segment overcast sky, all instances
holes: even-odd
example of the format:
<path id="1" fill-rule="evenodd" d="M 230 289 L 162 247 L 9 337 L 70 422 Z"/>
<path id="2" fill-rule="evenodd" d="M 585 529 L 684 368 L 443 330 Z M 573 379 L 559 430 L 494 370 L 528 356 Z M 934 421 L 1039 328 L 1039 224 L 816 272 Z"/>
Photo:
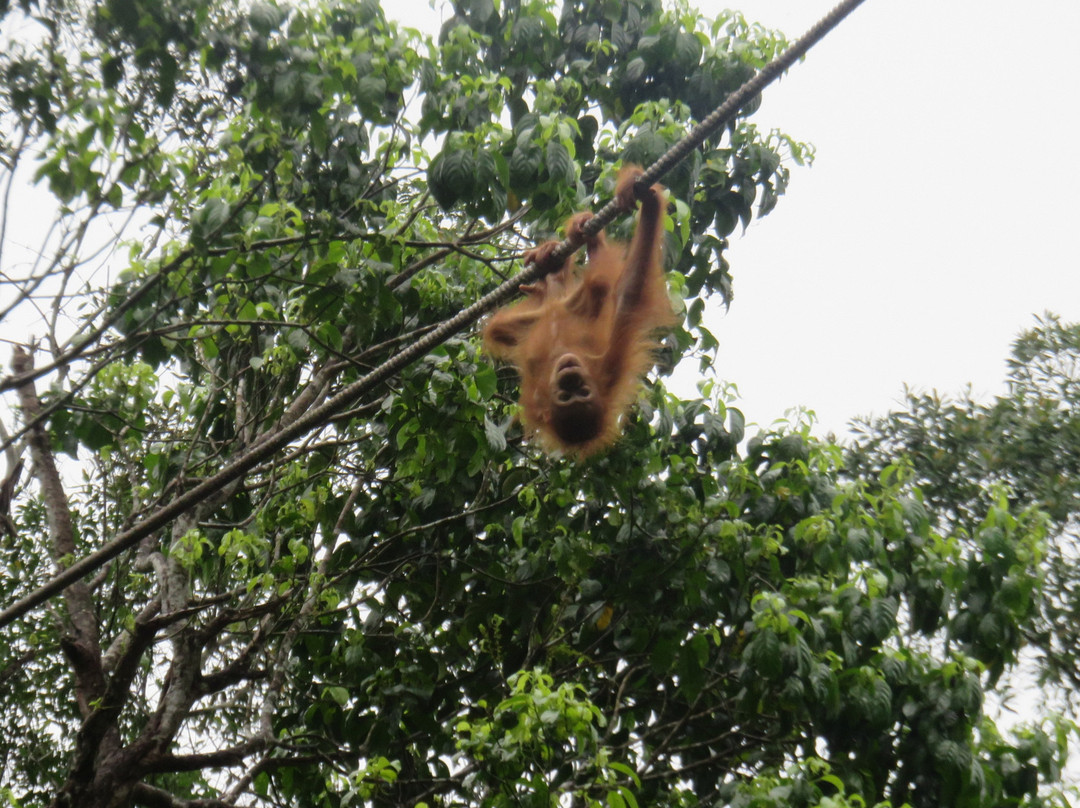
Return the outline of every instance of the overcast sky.
<path id="1" fill-rule="evenodd" d="M 718 376 L 739 386 L 740 405 L 749 420 L 765 426 L 797 404 L 817 412 L 820 432 L 842 432 L 852 416 L 889 411 L 900 400 L 904 384 L 948 393 L 962 391 L 969 382 L 981 398 L 1000 392 L 1011 341 L 1038 314 L 1049 309 L 1072 321 L 1080 320 L 1080 266 L 1075 243 L 1080 224 L 1080 3 L 1071 0 L 868 0 L 766 93 L 754 120 L 762 128 L 776 127 L 818 148 L 812 169 L 794 168 L 790 189 L 773 213 L 734 238 L 730 254 L 736 294 L 730 313 L 717 312 L 712 328 L 722 344 L 717 363 Z M 710 17 L 728 6 L 795 39 L 835 5 L 832 0 L 700 0 L 695 4 Z M 440 19 L 425 0 L 396 0 L 383 6 L 411 26 Z"/>
<path id="2" fill-rule="evenodd" d="M 729 314 L 717 323 L 720 374 L 738 384 L 747 417 L 764 424 L 795 403 L 815 409 L 824 428 L 841 432 L 849 417 L 869 412 L 884 413 L 896 403 L 904 385 L 955 393 L 969 383 L 979 396 L 1001 392 L 1006 358 L 1014 336 L 1045 309 L 1080 321 L 1080 268 L 1075 241 L 1080 222 L 1080 157 L 1075 146 L 1080 122 L 1080 5 L 1072 0 L 868 0 L 766 94 L 757 121 L 814 143 L 819 153 L 811 170 L 796 170 L 787 195 L 772 214 L 735 240 L 731 252 L 736 297 Z M 747 0 L 736 6 L 753 18 L 796 37 L 833 5 L 809 0 Z M 722 5 L 701 4 L 707 14 Z"/>

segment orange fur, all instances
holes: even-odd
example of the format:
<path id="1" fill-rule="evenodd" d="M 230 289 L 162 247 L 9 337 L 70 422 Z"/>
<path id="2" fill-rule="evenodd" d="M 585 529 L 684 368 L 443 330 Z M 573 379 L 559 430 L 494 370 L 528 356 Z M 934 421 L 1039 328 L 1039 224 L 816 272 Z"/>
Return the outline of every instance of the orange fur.
<path id="1" fill-rule="evenodd" d="M 614 442 L 620 431 L 620 419 L 637 397 L 641 378 L 653 364 L 653 331 L 673 325 L 674 320 L 661 267 L 661 253 L 665 191 L 656 184 L 642 195 L 640 217 L 630 245 L 607 241 L 602 232 L 587 242 L 588 266 L 582 271 L 572 259 L 536 283 L 522 288 L 528 297 L 497 312 L 484 329 L 484 342 L 487 352 L 514 365 L 522 376 L 521 408 L 524 425 L 546 448 L 584 457 Z M 637 166 L 626 166 L 620 174 L 615 196 L 625 210 L 635 207 L 634 183 L 642 172 Z M 525 255 L 525 263 L 543 263 L 558 242 L 546 242 Z M 579 212 L 567 224 L 568 235 L 579 231 L 592 214 Z"/>

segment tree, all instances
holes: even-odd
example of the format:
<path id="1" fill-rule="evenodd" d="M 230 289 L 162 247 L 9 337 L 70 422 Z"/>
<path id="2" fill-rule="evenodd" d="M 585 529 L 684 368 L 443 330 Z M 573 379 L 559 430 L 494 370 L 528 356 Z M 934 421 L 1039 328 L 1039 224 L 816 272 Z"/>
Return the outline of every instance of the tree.
<path id="1" fill-rule="evenodd" d="M 9 804 L 75 806 L 377 805 L 924 806 L 1059 805 L 1067 725 L 1046 720 L 1005 734 L 983 712 L 984 695 L 1039 626 L 1044 515 L 997 495 L 980 501 L 964 528 L 937 520 L 897 467 L 868 480 L 848 476 L 840 449 L 814 439 L 805 425 L 753 438 L 740 453 L 744 421 L 708 380 L 697 399 L 680 400 L 654 381 L 612 452 L 582 463 L 544 456 L 523 441 L 513 418 L 516 380 L 479 356 L 475 334 L 457 337 L 279 449 L 281 430 L 508 275 L 511 260 L 573 211 L 607 197 L 620 160 L 650 162 L 786 43 L 734 13 L 708 23 L 687 7 L 645 0 L 564 3 L 559 17 L 545 0 L 459 1 L 435 44 L 389 20 L 371 0 L 303 6 L 131 0 L 45 4 L 5 4 L 0 139 L 11 222 L 28 172 L 54 198 L 58 217 L 31 262 L 4 248 L 4 320 L 28 323 L 11 375 L 0 382 L 11 407 L 0 602 L 21 600 L 61 569 L 148 525 L 139 543 L 0 630 L 0 794 Z M 739 118 L 666 179 L 675 200 L 669 246 L 672 288 L 687 301 L 672 353 L 708 362 L 715 340 L 700 324 L 706 297 L 731 298 L 726 236 L 773 206 L 810 147 Z M 166 518 L 205 479 L 223 480 L 209 496 Z M 255 467 L 223 473 L 264 447 Z"/>
<path id="2" fill-rule="evenodd" d="M 970 392 L 956 399 L 907 390 L 907 408 L 873 421 L 863 421 L 849 460 L 856 474 L 869 476 L 901 456 L 912 470 L 911 482 L 920 488 L 941 530 L 969 532 L 992 498 L 1007 495 L 1012 507 L 1038 508 L 1046 517 L 1050 528 L 1041 563 L 1045 580 L 1037 620 L 1026 629 L 1025 643 L 1037 663 L 1035 671 L 1041 685 L 1054 684 L 1074 713 L 1080 693 L 1080 663 L 1075 650 L 1080 644 L 1080 581 L 1076 560 L 1080 506 L 1080 325 L 1063 322 L 1049 313 L 1016 339 L 1008 365 L 1007 392 L 986 404 L 974 400 Z"/>

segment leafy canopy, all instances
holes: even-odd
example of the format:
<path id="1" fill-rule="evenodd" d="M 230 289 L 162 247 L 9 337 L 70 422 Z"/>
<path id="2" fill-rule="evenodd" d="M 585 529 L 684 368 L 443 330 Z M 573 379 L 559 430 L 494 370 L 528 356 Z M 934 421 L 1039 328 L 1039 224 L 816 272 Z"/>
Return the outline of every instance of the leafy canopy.
<path id="1" fill-rule="evenodd" d="M 935 500 L 913 490 L 911 465 L 891 459 L 865 475 L 800 423 L 744 441 L 743 416 L 708 377 L 695 398 L 678 399 L 655 380 L 613 452 L 581 464 L 545 457 L 523 442 L 513 418 L 516 379 L 481 358 L 474 334 L 452 339 L 354 406 L 271 456 L 49 603 L 0 630 L 0 800 L 12 805 L 144 806 L 672 806 L 1057 805 L 1068 724 L 1046 720 L 1005 734 L 985 715 L 985 696 L 1041 627 L 1046 517 L 985 486 L 963 522 L 942 521 Z M 9 233 L 3 249 L 3 322 L 26 323 L 38 370 L 3 379 L 9 464 L 30 457 L 0 540 L 0 602 L 9 604 L 143 520 L 507 277 L 522 249 L 552 232 L 569 213 L 607 199 L 620 160 L 648 164 L 786 43 L 733 12 L 707 22 L 687 5 L 643 0 L 462 0 L 434 42 L 389 19 L 374 0 L 296 4 L 137 0 L 53 3 L 0 3 L 0 170 L 12 189 L 3 221 L 19 221 L 21 185 L 31 180 L 53 200 L 57 218 L 29 259 Z M 774 206 L 811 148 L 781 133 L 760 131 L 744 115 L 667 177 L 674 204 L 666 254 L 672 290 L 686 305 L 667 360 L 694 356 L 706 370 L 717 341 L 701 323 L 706 299 L 731 300 L 727 236 Z"/>

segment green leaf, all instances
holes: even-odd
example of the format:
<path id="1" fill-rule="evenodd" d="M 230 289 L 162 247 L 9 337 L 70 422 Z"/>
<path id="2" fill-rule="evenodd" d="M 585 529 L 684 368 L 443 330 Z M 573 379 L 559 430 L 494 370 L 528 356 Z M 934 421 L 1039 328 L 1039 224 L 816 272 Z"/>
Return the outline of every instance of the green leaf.
<path id="1" fill-rule="evenodd" d="M 344 707 L 349 702 L 349 692 L 345 687 L 333 686 L 326 689 L 326 693 L 340 706 Z"/>
<path id="2" fill-rule="evenodd" d="M 646 64 L 643 58 L 639 56 L 630 60 L 626 65 L 624 75 L 624 81 L 629 84 L 635 85 L 640 83 L 644 76 L 646 69 Z"/>
<path id="3" fill-rule="evenodd" d="M 504 451 L 507 445 L 504 432 L 485 415 L 484 420 L 484 427 L 485 437 L 490 447 L 497 451 Z"/>
<path id="4" fill-rule="evenodd" d="M 567 148 L 561 143 L 557 141 L 550 141 L 547 146 L 547 169 L 550 177 L 557 182 L 572 184 L 575 180 L 575 168 L 573 160 Z"/>
<path id="5" fill-rule="evenodd" d="M 472 197 L 476 166 L 472 152 L 465 150 L 444 151 L 433 161 L 428 173 L 428 184 L 433 196 L 444 210 L 449 210 L 457 201 Z"/>
<path id="6" fill-rule="evenodd" d="M 282 23 L 284 13 L 269 2 L 256 2 L 251 5 L 249 13 L 249 20 L 253 29 L 264 36 L 268 35 Z"/>

